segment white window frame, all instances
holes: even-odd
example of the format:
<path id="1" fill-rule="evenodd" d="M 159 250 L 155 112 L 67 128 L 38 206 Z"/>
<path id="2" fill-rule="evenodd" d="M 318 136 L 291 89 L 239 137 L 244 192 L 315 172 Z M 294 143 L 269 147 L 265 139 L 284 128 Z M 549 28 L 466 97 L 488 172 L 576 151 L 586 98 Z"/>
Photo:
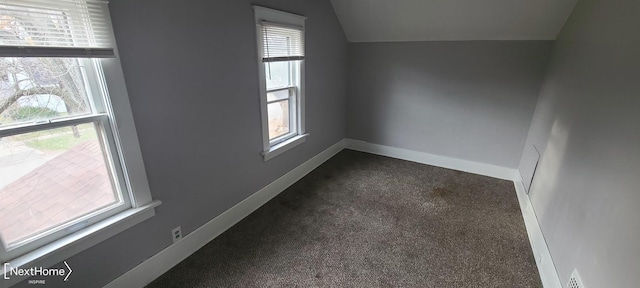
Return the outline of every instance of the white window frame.
<path id="1" fill-rule="evenodd" d="M 64 260 L 113 236 L 155 215 L 155 209 L 161 202 L 152 198 L 141 153 L 137 134 L 134 123 L 121 65 L 118 55 L 107 3 L 105 1 L 103 11 L 105 15 L 115 57 L 100 59 L 80 59 L 86 66 L 87 81 L 91 82 L 89 94 L 98 95 L 105 95 L 104 100 L 94 104 L 97 113 L 86 116 L 81 116 L 49 121 L 35 126 L 24 126 L 5 130 L 5 136 L 52 128 L 88 123 L 97 123 L 103 127 L 103 141 L 107 142 L 105 153 L 109 154 L 111 163 L 107 163 L 117 175 L 114 180 L 118 185 L 123 196 L 124 205 L 104 213 L 95 221 L 87 222 L 83 217 L 48 235 L 8 251 L 0 238 L 0 261 L 3 267 L 48 267 Z M 2 279 L 3 284 L 12 285 L 25 279 L 12 274 L 9 280 Z M 5 269 L 0 269 L 0 277 L 4 278 Z"/>
<path id="2" fill-rule="evenodd" d="M 291 70 L 296 70 L 291 74 L 294 79 L 290 79 L 291 86 L 274 89 L 267 91 L 266 84 L 266 73 L 263 61 L 263 38 L 261 26 L 262 22 L 267 22 L 298 27 L 304 30 L 306 17 L 259 6 L 253 6 L 255 17 L 257 41 L 260 97 L 263 143 L 263 150 L 262 154 L 265 161 L 269 160 L 303 143 L 309 134 L 306 133 L 305 126 L 305 60 L 293 61 L 289 61 Z M 286 134 L 270 140 L 269 135 L 268 114 L 267 105 L 271 102 L 267 100 L 267 92 L 289 89 L 291 98 L 290 107 L 295 106 L 295 112 L 290 109 L 290 113 L 294 113 L 295 119 L 290 125 L 290 132 Z"/>

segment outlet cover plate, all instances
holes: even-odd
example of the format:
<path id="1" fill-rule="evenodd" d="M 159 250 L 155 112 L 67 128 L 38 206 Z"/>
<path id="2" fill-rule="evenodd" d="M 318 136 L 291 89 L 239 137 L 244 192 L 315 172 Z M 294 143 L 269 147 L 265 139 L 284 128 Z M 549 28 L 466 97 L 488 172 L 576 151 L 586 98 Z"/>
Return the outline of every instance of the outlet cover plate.
<path id="1" fill-rule="evenodd" d="M 175 243 L 182 239 L 182 237 L 181 226 L 179 226 L 175 228 L 171 231 L 173 242 L 174 243 Z"/>

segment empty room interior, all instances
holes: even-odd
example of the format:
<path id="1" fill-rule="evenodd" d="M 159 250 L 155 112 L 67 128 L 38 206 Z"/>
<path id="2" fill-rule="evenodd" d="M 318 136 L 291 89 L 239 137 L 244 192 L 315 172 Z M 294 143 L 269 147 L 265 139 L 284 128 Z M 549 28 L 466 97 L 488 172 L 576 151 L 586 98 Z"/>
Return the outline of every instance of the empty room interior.
<path id="1" fill-rule="evenodd" d="M 460 287 L 638 287 L 640 272 L 640 149 L 640 1 L 605 0 L 397 0 L 160 0 L 0 0 L 0 261 L 3 265 L 0 287 Z"/>

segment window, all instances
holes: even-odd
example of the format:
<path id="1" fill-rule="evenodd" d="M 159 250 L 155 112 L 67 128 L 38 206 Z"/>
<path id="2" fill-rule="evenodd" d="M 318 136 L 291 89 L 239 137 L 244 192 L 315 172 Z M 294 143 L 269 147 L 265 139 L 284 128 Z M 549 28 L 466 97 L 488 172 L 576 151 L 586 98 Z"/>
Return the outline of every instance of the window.
<path id="1" fill-rule="evenodd" d="M 121 230 L 153 215 L 153 208 L 160 202 L 152 202 L 133 124 L 119 61 L 117 58 L 106 3 L 95 0 L 60 0 L 52 1 L 30 0 L 7 0 L 0 3 L 0 76 L 0 133 L 0 260 L 14 265 L 37 262 L 46 255 L 52 265 L 70 256 L 56 250 L 68 250 L 69 245 L 88 247 L 90 234 L 93 241 L 107 237 L 104 227 L 120 226 L 109 231 Z"/>
<path id="2" fill-rule="evenodd" d="M 305 17 L 257 6 L 254 6 L 257 29 L 258 57 L 260 77 L 262 123 L 263 127 L 263 154 L 266 161 L 304 142 L 306 135 L 304 125 L 304 27 Z"/>

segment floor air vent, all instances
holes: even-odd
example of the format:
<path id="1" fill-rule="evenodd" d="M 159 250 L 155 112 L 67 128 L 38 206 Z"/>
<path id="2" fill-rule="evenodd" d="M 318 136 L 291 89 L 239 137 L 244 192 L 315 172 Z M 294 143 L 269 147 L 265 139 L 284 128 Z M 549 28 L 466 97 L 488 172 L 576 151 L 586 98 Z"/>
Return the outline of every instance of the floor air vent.
<path id="1" fill-rule="evenodd" d="M 574 269 L 572 273 L 566 288 L 585 288 L 577 271 L 577 270 Z"/>

